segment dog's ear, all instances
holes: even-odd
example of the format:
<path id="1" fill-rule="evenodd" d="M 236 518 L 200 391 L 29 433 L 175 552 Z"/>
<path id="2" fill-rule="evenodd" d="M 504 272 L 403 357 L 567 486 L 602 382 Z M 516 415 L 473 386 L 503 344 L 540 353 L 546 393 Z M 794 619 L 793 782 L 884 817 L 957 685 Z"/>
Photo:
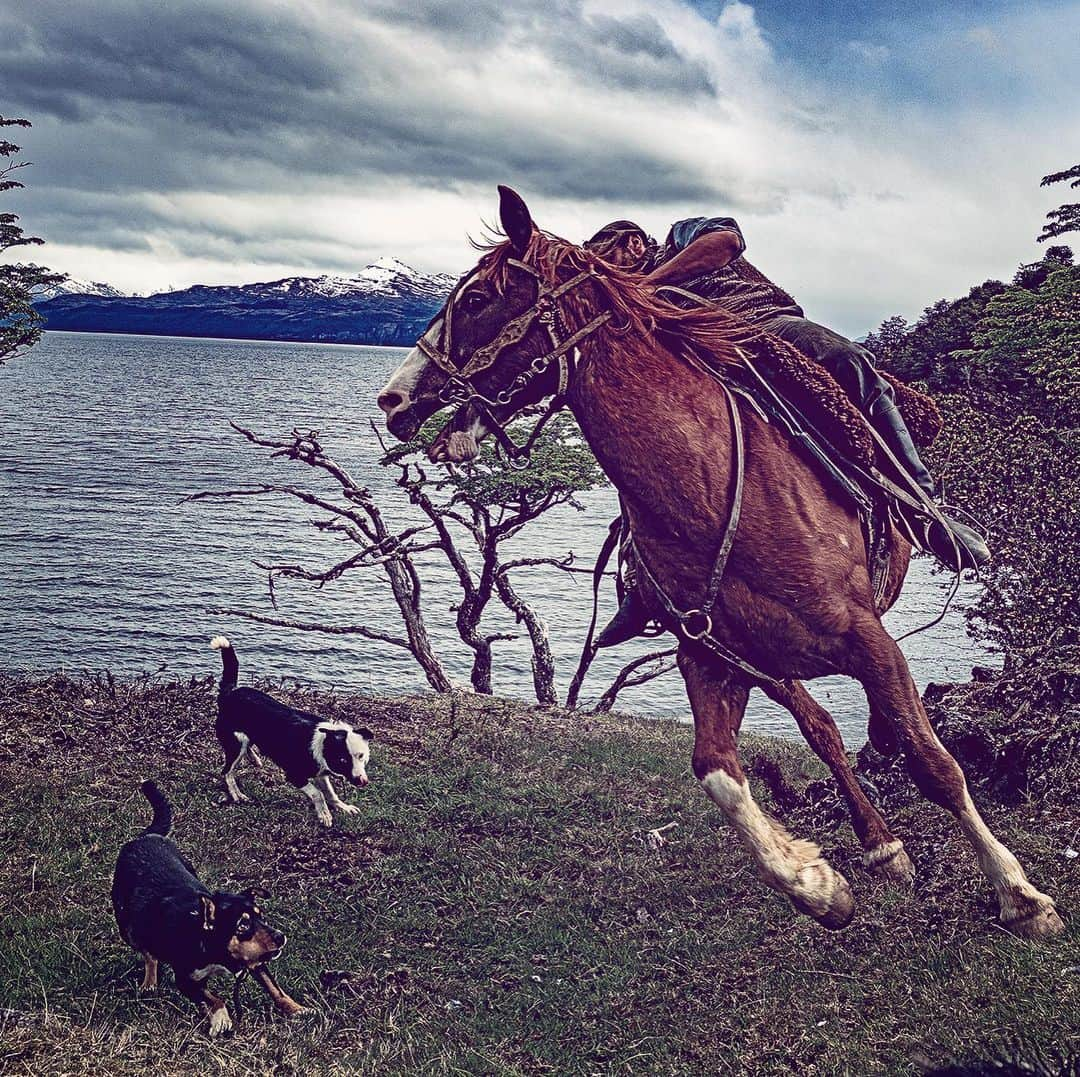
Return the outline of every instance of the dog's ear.
<path id="1" fill-rule="evenodd" d="M 209 897 L 205 895 L 200 895 L 200 908 L 196 914 L 202 916 L 202 926 L 204 931 L 213 931 L 216 912 L 216 907 L 214 901 Z"/>
<path id="2" fill-rule="evenodd" d="M 359 727 L 356 731 L 359 735 L 369 742 L 374 740 L 374 734 L 368 727 Z"/>

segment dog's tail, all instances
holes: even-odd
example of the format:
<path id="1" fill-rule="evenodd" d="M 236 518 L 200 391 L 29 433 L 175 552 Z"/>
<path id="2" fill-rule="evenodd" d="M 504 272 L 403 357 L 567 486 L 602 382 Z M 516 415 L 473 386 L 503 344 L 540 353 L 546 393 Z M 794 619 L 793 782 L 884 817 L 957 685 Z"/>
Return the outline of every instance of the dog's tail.
<path id="1" fill-rule="evenodd" d="M 155 782 L 149 779 L 141 784 L 141 791 L 148 800 L 153 810 L 152 822 L 143 830 L 142 834 L 156 834 L 162 836 L 168 836 L 172 828 L 173 816 L 171 805 Z"/>
<path id="2" fill-rule="evenodd" d="M 238 674 L 238 660 L 231 644 L 227 638 L 219 635 L 212 638 L 209 645 L 213 648 L 221 651 L 223 666 L 222 676 L 220 682 L 220 692 L 224 694 L 236 687 Z"/>

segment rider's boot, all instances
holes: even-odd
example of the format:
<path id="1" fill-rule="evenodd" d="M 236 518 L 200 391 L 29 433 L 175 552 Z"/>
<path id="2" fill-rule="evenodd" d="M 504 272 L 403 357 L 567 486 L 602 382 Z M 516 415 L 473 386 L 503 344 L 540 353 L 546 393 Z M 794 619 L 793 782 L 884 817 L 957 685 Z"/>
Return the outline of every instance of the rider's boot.
<path id="1" fill-rule="evenodd" d="M 635 588 L 629 587 L 619 608 L 615 615 L 598 636 L 595 644 L 598 649 L 617 645 L 642 634 L 650 620 L 647 608 L 638 596 Z"/>
<path id="2" fill-rule="evenodd" d="M 948 526 L 899 502 L 897 506 L 918 545 L 934 555 L 947 567 L 955 571 L 967 568 L 978 568 L 990 561 L 991 553 L 983 538 L 971 528 L 941 513 Z M 898 462 L 930 500 L 935 500 L 935 487 L 932 477 L 921 460 L 899 409 L 893 403 L 881 401 L 884 406 L 872 410 L 871 420 L 876 430 Z"/>

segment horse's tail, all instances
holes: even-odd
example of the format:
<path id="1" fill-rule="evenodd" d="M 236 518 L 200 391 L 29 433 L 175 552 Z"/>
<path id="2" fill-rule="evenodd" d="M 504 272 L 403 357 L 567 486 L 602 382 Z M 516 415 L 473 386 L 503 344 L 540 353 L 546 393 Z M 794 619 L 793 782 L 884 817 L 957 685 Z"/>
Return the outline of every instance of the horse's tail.
<path id="1" fill-rule="evenodd" d="M 153 815 L 150 824 L 142 831 L 142 835 L 153 834 L 165 837 L 171 832 L 173 817 L 171 805 L 161 790 L 153 780 L 146 780 L 141 785 L 141 791 L 148 800 L 153 810 Z"/>
<path id="2" fill-rule="evenodd" d="M 221 635 L 212 637 L 210 645 L 213 649 L 221 651 L 223 667 L 219 690 L 222 695 L 236 688 L 238 673 L 238 660 L 235 652 L 229 640 Z"/>

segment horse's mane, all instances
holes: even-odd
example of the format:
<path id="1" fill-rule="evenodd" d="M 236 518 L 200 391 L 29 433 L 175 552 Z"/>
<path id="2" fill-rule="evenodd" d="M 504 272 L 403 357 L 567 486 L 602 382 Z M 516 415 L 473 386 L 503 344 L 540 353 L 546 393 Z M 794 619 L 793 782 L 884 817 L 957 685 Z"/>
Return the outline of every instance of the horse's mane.
<path id="1" fill-rule="evenodd" d="M 525 253 L 517 255 L 506 238 L 494 237 L 488 242 L 472 242 L 483 253 L 478 266 L 481 276 L 502 292 L 506 286 L 510 259 L 515 258 L 535 268 L 546 283 L 553 284 L 591 267 L 595 272 L 594 284 L 604 294 L 607 307 L 616 317 L 597 331 L 598 339 L 615 336 L 641 339 L 647 333 L 676 353 L 704 353 L 713 363 L 734 364 L 739 362 L 738 347 L 760 337 L 760 332 L 740 317 L 709 304 L 683 308 L 663 299 L 641 274 L 621 269 L 592 252 L 550 233 L 534 230 Z M 582 291 L 567 293 L 564 302 L 567 310 L 585 319 L 596 312 Z M 626 347 L 630 340 L 621 340 L 620 347 Z"/>
<path id="2" fill-rule="evenodd" d="M 862 415 L 833 377 L 820 365 L 783 340 L 762 331 L 740 317 L 709 303 L 682 307 L 663 299 L 641 274 L 619 268 L 590 251 L 551 234 L 534 230 L 527 249 L 519 256 L 504 236 L 473 245 L 483 252 L 477 269 L 500 291 L 505 291 L 512 258 L 534 267 L 544 281 L 551 285 L 591 268 L 595 270 L 594 289 L 576 289 L 564 295 L 561 304 L 575 325 L 584 325 L 601 310 L 608 309 L 615 316 L 591 337 L 601 348 L 639 354 L 643 358 L 654 358 L 658 344 L 674 357 L 711 368 L 745 366 L 745 358 L 752 358 L 760 369 L 786 396 L 797 401 L 835 444 L 848 445 L 854 458 L 870 464 L 874 459 L 874 447 Z M 920 445 L 930 445 L 941 428 L 941 419 L 934 402 L 897 383 L 896 389 L 906 419 L 914 423 L 913 434 Z"/>

